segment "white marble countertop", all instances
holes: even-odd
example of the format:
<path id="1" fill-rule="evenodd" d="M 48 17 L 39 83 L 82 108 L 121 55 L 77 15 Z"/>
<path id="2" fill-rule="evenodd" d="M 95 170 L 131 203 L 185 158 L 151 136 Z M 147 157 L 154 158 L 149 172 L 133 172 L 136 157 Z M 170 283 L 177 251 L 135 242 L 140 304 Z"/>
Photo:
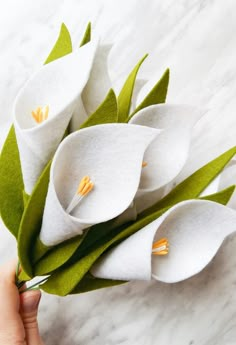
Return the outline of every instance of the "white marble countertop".
<path id="1" fill-rule="evenodd" d="M 160 76 L 166 67 L 171 68 L 171 80 L 168 98 L 170 102 L 185 102 L 191 104 L 199 104 L 209 109 L 208 115 L 201 121 L 196 129 L 191 152 L 191 157 L 181 178 L 226 149 L 236 144 L 236 2 L 232 0 L 219 1 L 215 0 L 135 0 L 103 1 L 91 0 L 40 0 L 36 2 L 29 0 L 9 0 L 0 2 L 0 114 L 1 142 L 4 138 L 5 128 L 10 121 L 12 104 L 19 88 L 33 71 L 43 62 L 57 35 L 61 22 L 65 22 L 71 31 L 75 42 L 90 19 L 93 23 L 94 29 L 101 33 L 103 40 L 115 43 L 109 62 L 112 76 L 117 89 L 130 69 L 144 53 L 150 52 L 149 61 L 141 72 L 141 77 Z M 44 294 L 42 301 L 39 319 L 43 337 L 47 345 L 92 345 L 96 344 L 117 345 L 155 345 L 232 345 L 236 343 L 236 246 L 236 236 L 227 240 L 211 264 L 199 275 L 187 281 L 171 285 L 157 283 L 134 282 L 121 286 L 72 297 L 60 298 Z M 0 234 L 0 264 L 12 257 L 16 251 L 14 240 L 4 228 Z"/>

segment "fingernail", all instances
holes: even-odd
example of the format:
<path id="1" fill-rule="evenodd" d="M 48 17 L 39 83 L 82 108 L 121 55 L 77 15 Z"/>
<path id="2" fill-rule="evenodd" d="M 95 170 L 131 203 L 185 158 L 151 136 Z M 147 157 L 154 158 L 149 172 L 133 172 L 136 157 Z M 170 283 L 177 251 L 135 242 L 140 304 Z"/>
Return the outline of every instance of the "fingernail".
<path id="1" fill-rule="evenodd" d="M 26 293 L 22 294 L 22 304 L 21 304 L 23 312 L 26 313 L 30 313 L 36 310 L 37 310 L 40 301 L 41 295 L 42 294 L 38 291 L 34 291 L 33 293 L 31 292 Z"/>

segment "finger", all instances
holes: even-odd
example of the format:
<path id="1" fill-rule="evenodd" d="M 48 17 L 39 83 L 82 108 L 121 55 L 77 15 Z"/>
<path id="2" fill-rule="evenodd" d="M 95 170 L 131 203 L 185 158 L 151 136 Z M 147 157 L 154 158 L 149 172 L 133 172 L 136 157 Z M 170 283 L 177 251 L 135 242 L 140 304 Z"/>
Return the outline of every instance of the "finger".
<path id="1" fill-rule="evenodd" d="M 4 303 L 1 308 L 1 311 L 3 311 L 5 315 L 3 316 L 6 317 L 9 313 L 18 312 L 19 310 L 19 297 L 18 290 L 15 284 L 15 278 L 16 262 L 15 260 L 5 265 L 0 268 L 0 294 L 1 300 L 5 302 Z M 0 316 L 1 318 L 1 313 Z"/>
<path id="2" fill-rule="evenodd" d="M 16 335 L 18 339 L 24 339 L 24 328 L 19 314 L 20 304 L 19 293 L 17 288 L 15 284 L 15 273 L 17 262 L 14 260 L 8 264 L 0 267 L 0 311 L 0 345 L 4 340 L 6 345 L 8 340 L 14 342 L 16 338 Z"/>
<path id="3" fill-rule="evenodd" d="M 32 290 L 34 291 L 29 291 L 22 294 L 21 293 L 20 300 L 21 300 L 20 311 L 25 330 L 25 337 L 27 344 L 28 345 L 42 345 L 42 342 L 40 337 L 37 319 L 38 309 L 39 301 L 40 303 L 41 294 L 40 290 Z"/>

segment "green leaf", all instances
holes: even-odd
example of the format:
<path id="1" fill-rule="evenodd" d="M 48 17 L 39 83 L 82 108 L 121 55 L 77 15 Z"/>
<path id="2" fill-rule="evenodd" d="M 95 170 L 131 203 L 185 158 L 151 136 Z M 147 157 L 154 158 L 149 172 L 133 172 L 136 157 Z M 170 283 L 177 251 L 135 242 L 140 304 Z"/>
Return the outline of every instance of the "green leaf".
<path id="1" fill-rule="evenodd" d="M 208 200 L 213 201 L 219 203 L 223 205 L 227 205 L 227 204 L 231 198 L 233 193 L 234 193 L 235 189 L 236 186 L 234 185 L 231 186 L 223 190 L 213 194 L 199 198 L 203 200 Z"/>
<path id="2" fill-rule="evenodd" d="M 28 195 L 25 191 L 24 189 L 22 193 L 23 195 L 24 208 L 25 208 L 27 204 L 30 197 L 30 195 Z"/>
<path id="3" fill-rule="evenodd" d="M 142 109 L 155 104 L 165 103 L 166 98 L 168 89 L 169 79 L 169 74 L 170 72 L 168 68 L 164 73 L 160 80 L 159 80 L 153 88 L 145 98 L 130 116 L 129 119 L 136 113 Z"/>
<path id="4" fill-rule="evenodd" d="M 61 26 L 60 32 L 57 40 L 54 46 L 46 60 L 44 64 L 46 64 L 51 62 L 68 54 L 72 52 L 72 46 L 71 37 L 69 32 L 65 24 L 63 23 Z"/>
<path id="5" fill-rule="evenodd" d="M 75 289 L 78 284 L 84 277 L 98 258 L 110 247 L 131 235 L 162 215 L 169 208 L 166 208 L 144 218 L 138 221 L 121 231 L 119 229 L 115 229 L 98 248 L 90 251 L 89 254 L 69 265 L 67 265 L 59 269 L 53 274 L 49 277 L 48 281 L 40 286 L 44 291 L 49 293 L 54 294 L 61 296 L 65 296 Z"/>
<path id="6" fill-rule="evenodd" d="M 87 292 L 92 291 L 103 288 L 111 287 L 127 283 L 126 281 L 113 280 L 96 278 L 91 275 L 92 274 L 87 273 L 85 276 L 70 294 L 78 294 Z"/>
<path id="7" fill-rule="evenodd" d="M 61 243 L 50 250 L 34 265 L 33 272 L 35 276 L 40 276 L 48 274 L 52 272 L 69 260 L 71 257 L 75 252 L 81 243 L 83 239 L 83 236 L 76 236 L 76 237 Z"/>
<path id="8" fill-rule="evenodd" d="M 89 22 L 86 28 L 84 35 L 80 44 L 80 48 L 81 47 L 89 42 L 90 42 L 91 38 L 91 22 Z"/>
<path id="9" fill-rule="evenodd" d="M 111 89 L 108 93 L 105 99 L 100 106 L 96 109 L 94 113 L 90 115 L 88 119 L 82 124 L 80 128 L 83 128 L 93 126 L 98 124 L 115 123 L 117 122 L 117 111 L 118 113 L 117 107 L 117 103 L 116 96 L 113 90 Z"/>
<path id="10" fill-rule="evenodd" d="M 11 233 L 16 237 L 17 237 L 19 227 L 21 219 L 24 209 L 24 204 L 22 192 L 24 188 L 19 153 L 15 133 L 14 127 L 12 126 L 3 147 L 0 158 L 0 209 L 1 217 L 4 223 Z"/>
<path id="11" fill-rule="evenodd" d="M 130 108 L 131 104 L 134 87 L 137 74 L 142 64 L 147 57 L 148 55 L 147 53 L 137 64 L 129 75 L 124 84 L 123 88 L 122 88 L 118 97 L 118 122 L 127 122 L 129 115 Z"/>
<path id="12" fill-rule="evenodd" d="M 233 147 L 195 172 L 181 183 L 175 187 L 172 191 L 157 203 L 140 214 L 141 218 L 158 210 L 178 203 L 184 200 L 192 199 L 197 198 L 210 183 L 223 169 L 226 165 L 233 157 L 236 153 L 236 147 Z"/>
<path id="13" fill-rule="evenodd" d="M 18 239 L 18 253 L 20 262 L 23 269 L 26 274 L 31 277 L 33 276 L 33 267 L 32 251 L 41 227 L 42 218 L 48 187 L 51 162 L 49 162 L 38 180 L 30 197 L 28 200 L 28 202 L 23 214 L 19 230 Z"/>

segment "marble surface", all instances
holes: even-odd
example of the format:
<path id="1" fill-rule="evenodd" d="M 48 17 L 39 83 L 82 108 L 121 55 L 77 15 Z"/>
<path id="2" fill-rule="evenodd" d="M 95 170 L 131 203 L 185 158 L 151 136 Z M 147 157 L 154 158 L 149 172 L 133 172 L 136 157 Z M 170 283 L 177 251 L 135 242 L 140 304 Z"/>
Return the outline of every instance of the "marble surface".
<path id="1" fill-rule="evenodd" d="M 110 56 L 109 65 L 115 88 L 118 90 L 128 71 L 144 53 L 150 52 L 149 60 L 140 73 L 142 78 L 159 77 L 167 66 L 171 68 L 171 80 L 168 98 L 170 102 L 185 102 L 191 104 L 200 104 L 208 109 L 208 114 L 198 125 L 195 131 L 190 158 L 179 180 L 219 153 L 236 144 L 236 17 L 236 2 L 232 0 L 219 1 L 215 0 L 135 0 L 103 1 L 89 0 L 40 0 L 36 2 L 29 0 L 9 0 L 0 2 L 0 110 L 1 143 L 11 120 L 12 104 L 19 88 L 29 76 L 43 61 L 54 41 L 62 20 L 70 27 L 75 44 L 77 42 L 88 20 L 92 20 L 94 28 L 101 34 L 103 41 L 115 44 Z M 199 275 L 185 282 L 169 285 L 152 282 L 134 282 L 121 286 L 77 296 L 62 298 L 43 294 L 39 318 L 42 335 L 47 345 L 107 344 L 142 345 L 232 345 L 236 343 L 236 249 L 236 237 L 232 236 L 224 244 L 212 263 Z M 0 242 L 0 265 L 16 254 L 14 240 L 1 225 Z"/>

